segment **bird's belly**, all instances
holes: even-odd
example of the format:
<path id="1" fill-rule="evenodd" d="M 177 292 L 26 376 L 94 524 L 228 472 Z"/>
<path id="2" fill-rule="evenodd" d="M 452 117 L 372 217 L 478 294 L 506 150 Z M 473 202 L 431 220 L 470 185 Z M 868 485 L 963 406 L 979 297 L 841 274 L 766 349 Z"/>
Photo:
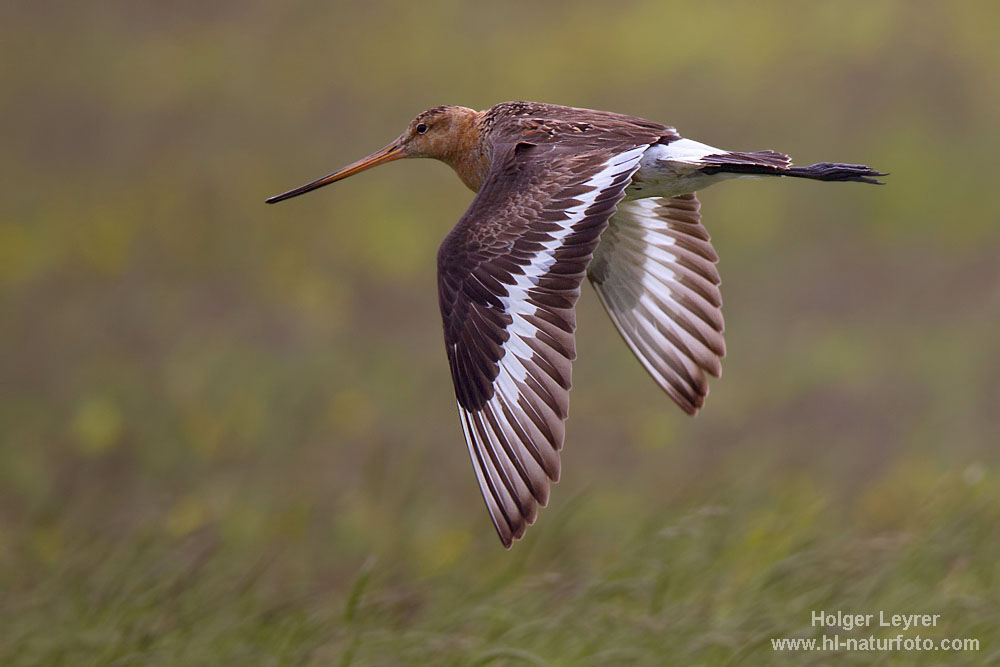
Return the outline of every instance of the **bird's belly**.
<path id="1" fill-rule="evenodd" d="M 700 171 L 702 165 L 699 160 L 698 151 L 681 151 L 673 146 L 683 142 L 706 149 L 701 155 L 725 152 L 687 140 L 680 140 L 674 144 L 664 145 L 660 144 L 652 146 L 644 153 L 639 168 L 633 175 L 631 183 L 627 189 L 625 199 L 630 200 L 651 197 L 670 197 L 695 192 L 720 181 L 735 177 L 735 174 L 705 174 Z"/>

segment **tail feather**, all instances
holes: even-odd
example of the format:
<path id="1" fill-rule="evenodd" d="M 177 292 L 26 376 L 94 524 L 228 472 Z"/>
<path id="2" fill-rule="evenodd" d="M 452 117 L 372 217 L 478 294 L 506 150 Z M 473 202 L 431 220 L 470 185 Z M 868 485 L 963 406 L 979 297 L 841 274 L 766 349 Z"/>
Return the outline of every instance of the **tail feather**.
<path id="1" fill-rule="evenodd" d="M 823 162 L 804 167 L 790 167 L 784 175 L 824 181 L 850 181 L 883 185 L 876 177 L 888 175 L 873 169 L 865 165 Z"/>
<path id="2" fill-rule="evenodd" d="M 722 173 L 753 175 L 767 175 L 797 177 L 823 181 L 850 181 L 877 184 L 884 184 L 875 177 L 887 175 L 864 165 L 825 162 L 803 167 L 792 167 L 789 156 L 773 151 L 760 151 L 758 152 L 732 152 L 708 155 L 701 158 L 702 167 L 700 171 L 708 175 Z"/>

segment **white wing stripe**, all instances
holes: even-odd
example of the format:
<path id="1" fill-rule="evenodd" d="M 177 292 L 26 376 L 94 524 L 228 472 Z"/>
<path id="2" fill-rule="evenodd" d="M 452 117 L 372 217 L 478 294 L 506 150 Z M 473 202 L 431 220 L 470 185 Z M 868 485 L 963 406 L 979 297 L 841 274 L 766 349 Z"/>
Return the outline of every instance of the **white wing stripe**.
<path id="1" fill-rule="evenodd" d="M 613 182 L 623 172 L 635 169 L 647 146 L 642 146 L 615 156 L 610 163 L 587 182 L 592 189 L 579 197 L 580 203 L 565 211 L 566 219 L 562 227 L 551 233 L 551 239 L 541 244 L 544 249 L 536 254 L 524 275 L 515 276 L 515 288 L 508 289 L 509 295 L 501 298 L 507 312 L 515 320 L 507 329 L 513 335 L 528 337 L 534 335 L 535 328 L 524 321 L 524 317 L 534 315 L 539 309 L 527 301 L 528 291 L 551 268 L 555 261 L 555 251 L 562 246 L 565 240 L 574 230 L 574 225 L 581 220 L 602 191 Z"/>
<path id="2" fill-rule="evenodd" d="M 648 146 L 643 145 L 613 157 L 586 184 L 590 189 L 576 197 L 577 203 L 564 211 L 564 218 L 557 228 L 546 232 L 548 239 L 542 242 L 522 274 L 512 274 L 513 284 L 503 284 L 507 295 L 497 295 L 512 320 L 506 328 L 509 338 L 502 344 L 503 354 L 499 362 L 499 372 L 493 383 L 494 393 L 483 408 L 473 413 L 459 406 L 463 428 L 480 487 L 494 522 L 506 545 L 522 535 L 526 525 L 534 521 L 538 504 L 547 502 L 548 479 L 557 480 L 559 473 L 558 451 L 561 447 L 565 414 L 565 391 L 551 374 L 559 372 L 539 349 L 558 354 L 549 345 L 559 343 L 539 331 L 539 325 L 533 323 L 544 309 L 530 302 L 541 280 L 555 264 L 558 253 L 594 204 L 614 185 L 628 179 L 635 170 Z"/>

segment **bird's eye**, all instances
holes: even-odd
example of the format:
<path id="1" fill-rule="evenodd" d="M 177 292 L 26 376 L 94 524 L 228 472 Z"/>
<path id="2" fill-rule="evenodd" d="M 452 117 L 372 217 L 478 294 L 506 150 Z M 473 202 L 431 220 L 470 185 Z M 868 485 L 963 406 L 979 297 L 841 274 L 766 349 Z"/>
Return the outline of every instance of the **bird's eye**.
<path id="1" fill-rule="evenodd" d="M 421 123 L 416 126 L 416 132 L 420 134 L 425 134 L 428 128 L 426 124 Z"/>

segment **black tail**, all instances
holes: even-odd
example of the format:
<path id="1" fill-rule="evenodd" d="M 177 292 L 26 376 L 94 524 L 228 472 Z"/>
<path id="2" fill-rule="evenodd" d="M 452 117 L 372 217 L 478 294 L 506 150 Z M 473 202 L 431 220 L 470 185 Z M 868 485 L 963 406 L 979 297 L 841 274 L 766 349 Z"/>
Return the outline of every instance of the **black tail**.
<path id="1" fill-rule="evenodd" d="M 699 170 L 706 174 L 728 173 L 785 176 L 825 181 L 850 181 L 874 184 L 884 184 L 875 177 L 888 175 L 863 165 L 823 162 L 804 167 L 793 167 L 788 156 L 772 151 L 734 152 L 705 156 L 700 161 L 706 165 Z"/>
<path id="2" fill-rule="evenodd" d="M 851 181 L 882 185 L 884 183 L 875 177 L 888 175 L 863 165 L 823 162 L 804 167 L 791 167 L 782 175 L 825 181 Z"/>

